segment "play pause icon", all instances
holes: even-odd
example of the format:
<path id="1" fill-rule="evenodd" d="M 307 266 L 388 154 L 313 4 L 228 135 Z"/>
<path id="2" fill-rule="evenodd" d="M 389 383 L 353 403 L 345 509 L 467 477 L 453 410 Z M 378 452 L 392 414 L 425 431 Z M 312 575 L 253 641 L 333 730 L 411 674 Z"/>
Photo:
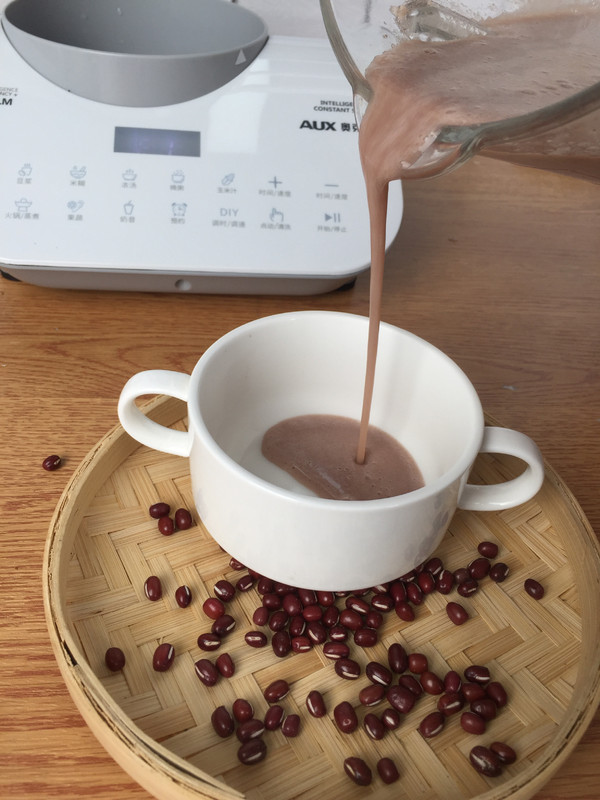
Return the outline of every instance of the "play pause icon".
<path id="1" fill-rule="evenodd" d="M 341 221 L 341 214 L 337 212 L 336 212 L 332 214 L 325 213 L 324 216 L 326 222 L 340 223 Z"/>

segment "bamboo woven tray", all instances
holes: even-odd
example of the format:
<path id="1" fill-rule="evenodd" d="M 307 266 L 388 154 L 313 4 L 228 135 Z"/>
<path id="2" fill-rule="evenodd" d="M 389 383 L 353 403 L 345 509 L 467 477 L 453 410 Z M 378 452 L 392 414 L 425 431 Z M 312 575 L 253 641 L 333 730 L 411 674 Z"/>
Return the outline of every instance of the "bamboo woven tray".
<path id="1" fill-rule="evenodd" d="M 187 460 L 140 448 L 119 425 L 94 448 L 75 473 L 56 510 L 47 542 L 44 578 L 45 607 L 52 644 L 67 687 L 86 722 L 113 758 L 137 781 L 159 800 L 245 797 L 255 800 L 336 800 L 344 798 L 446 800 L 530 798 L 570 754 L 592 718 L 600 700 L 600 556 L 598 542 L 573 497 L 549 467 L 544 485 L 535 500 L 510 511 L 481 514 L 458 512 L 438 553 L 451 570 L 469 563 L 484 538 L 500 543 L 499 559 L 510 565 L 511 573 L 502 585 L 486 579 L 470 600 L 432 593 L 418 609 L 415 622 L 402 623 L 393 611 L 386 615 L 377 646 L 364 650 L 351 645 L 364 673 L 357 681 L 341 680 L 318 646 L 308 653 L 276 658 L 270 646 L 257 650 L 244 644 L 244 632 L 255 627 L 250 618 L 261 600 L 255 590 L 236 596 L 230 607 L 238 625 L 218 652 L 228 651 L 236 663 L 236 674 L 209 689 L 196 678 L 193 661 L 207 655 L 197 648 L 197 636 L 211 627 L 201 607 L 218 578 L 238 579 L 225 555 L 200 524 L 167 538 L 159 534 L 147 508 L 160 499 L 176 507 L 193 507 Z M 426 653 L 433 671 L 443 676 L 447 669 L 462 670 L 471 663 L 486 664 L 511 697 L 482 738 L 466 734 L 455 716 L 436 739 L 424 740 L 416 729 L 420 719 L 435 707 L 436 698 L 424 695 L 398 729 L 375 743 L 361 728 L 349 735 L 337 732 L 331 709 L 344 698 L 358 706 L 358 690 L 368 683 L 363 668 L 370 659 L 386 662 L 386 647 L 394 640 L 402 641 L 408 651 Z M 261 694 L 266 685 L 278 677 L 287 679 L 292 689 L 281 705 L 302 717 L 300 736 L 286 740 L 280 731 L 265 733 L 269 753 L 262 763 L 244 767 L 236 759 L 237 738 L 218 739 L 209 720 L 214 707 L 244 696 L 254 704 L 256 716 L 263 716 L 267 706 Z M 467 763 L 471 746 L 506 740 L 520 757 L 497 778 L 484 778 Z M 156 421 L 184 429 L 184 407 L 178 401 L 156 397 L 147 407 Z M 370 787 L 358 787 L 345 776 L 341 762 L 348 755 L 362 755 L 373 768 L 374 780 Z M 476 462 L 476 479 L 490 483 L 514 474 L 514 462 L 484 456 Z M 152 672 L 152 652 L 161 639 L 172 642 L 178 655 L 167 673 Z M 402 779 L 388 787 L 378 778 L 374 763 L 384 754 L 394 757 Z M 311 689 L 319 689 L 325 697 L 329 716 L 314 720 L 305 709 L 305 698 Z M 127 663 L 122 673 L 110 673 L 104 665 L 104 650 L 115 644 L 126 652 Z M 450 624 L 444 609 L 447 601 L 455 599 L 471 611 L 471 619 L 460 628 Z M 143 584 L 149 574 L 162 576 L 164 599 L 152 604 L 144 597 Z M 537 578 L 547 590 L 541 602 L 532 599 L 522 590 L 525 577 Z M 189 607 L 181 610 L 173 600 L 175 587 L 186 583 L 195 595 Z"/>

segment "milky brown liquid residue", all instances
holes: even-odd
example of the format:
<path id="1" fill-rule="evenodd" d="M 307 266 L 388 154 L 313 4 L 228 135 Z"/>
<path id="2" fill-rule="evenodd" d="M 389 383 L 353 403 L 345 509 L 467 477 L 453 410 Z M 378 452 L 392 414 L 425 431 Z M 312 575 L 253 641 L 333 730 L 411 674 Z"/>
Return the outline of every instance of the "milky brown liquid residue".
<path id="1" fill-rule="evenodd" d="M 420 488 L 423 484 L 423 478 L 412 456 L 393 437 L 376 427 L 369 426 L 369 444 L 364 465 L 357 464 L 355 455 L 360 423 L 356 420 L 334 415 L 304 415 L 286 419 L 270 428 L 263 437 L 262 446 L 263 455 L 320 497 L 339 500 L 369 500 L 395 496 Z"/>

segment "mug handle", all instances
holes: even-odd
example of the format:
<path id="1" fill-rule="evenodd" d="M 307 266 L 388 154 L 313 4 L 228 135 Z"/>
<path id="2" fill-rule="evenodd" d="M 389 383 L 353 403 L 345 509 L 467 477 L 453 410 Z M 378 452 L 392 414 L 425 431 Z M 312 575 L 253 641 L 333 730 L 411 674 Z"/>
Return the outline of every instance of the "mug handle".
<path id="1" fill-rule="evenodd" d="M 188 374 L 165 370 L 148 370 L 136 374 L 129 379 L 121 391 L 118 403 L 118 414 L 122 427 L 136 440 L 150 448 L 174 455 L 188 457 L 191 451 L 192 435 L 190 431 L 176 431 L 159 424 L 148 418 L 136 404 L 138 396 L 162 394 L 187 402 L 190 378 Z"/>
<path id="2" fill-rule="evenodd" d="M 544 478 L 544 462 L 538 447 L 528 436 L 515 430 L 497 427 L 485 427 L 480 453 L 495 453 L 515 456 L 523 460 L 527 465 L 523 473 L 517 477 L 502 483 L 481 486 L 467 483 L 459 496 L 458 507 L 464 510 L 475 511 L 485 511 L 500 510 L 514 507 L 531 499 L 541 488 Z"/>

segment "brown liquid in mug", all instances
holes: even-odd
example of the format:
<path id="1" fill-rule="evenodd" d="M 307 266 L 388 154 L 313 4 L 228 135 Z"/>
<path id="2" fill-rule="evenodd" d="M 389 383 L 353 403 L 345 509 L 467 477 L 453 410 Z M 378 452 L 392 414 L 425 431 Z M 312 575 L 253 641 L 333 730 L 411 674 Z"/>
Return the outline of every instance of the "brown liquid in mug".
<path id="1" fill-rule="evenodd" d="M 361 424 L 348 420 L 342 425 L 325 416 L 295 418 L 278 424 L 278 445 L 273 448 L 270 430 L 265 436 L 265 455 L 321 496 L 343 499 L 370 499 L 410 491 L 411 480 L 423 481 L 413 460 L 397 441 L 382 446 L 375 428 L 369 425 L 379 334 L 384 269 L 388 182 L 408 176 L 407 170 L 429 146 L 443 126 L 475 124 L 519 116 L 559 101 L 600 80 L 600 14 L 588 8 L 536 17 L 505 16 L 489 22 L 487 35 L 438 43 L 405 41 L 374 59 L 366 74 L 373 93 L 360 127 L 359 146 L 366 187 L 370 220 L 371 260 L 369 328 Z M 600 179 L 600 130 L 585 121 L 587 138 L 581 134 L 581 120 L 547 135 L 482 151 L 482 155 Z M 377 471 L 377 494 L 368 496 L 372 473 Z M 433 163 L 430 176 L 437 174 Z"/>
<path id="2" fill-rule="evenodd" d="M 411 455 L 396 439 L 375 426 L 369 426 L 369 443 L 364 464 L 358 464 L 355 457 L 360 422 L 342 416 L 311 414 L 287 419 L 271 427 L 263 437 L 262 450 L 265 457 L 286 471 L 300 483 L 321 497 L 340 500 L 369 500 L 394 496 L 412 491 L 423 486 L 423 480 L 419 469 Z"/>

